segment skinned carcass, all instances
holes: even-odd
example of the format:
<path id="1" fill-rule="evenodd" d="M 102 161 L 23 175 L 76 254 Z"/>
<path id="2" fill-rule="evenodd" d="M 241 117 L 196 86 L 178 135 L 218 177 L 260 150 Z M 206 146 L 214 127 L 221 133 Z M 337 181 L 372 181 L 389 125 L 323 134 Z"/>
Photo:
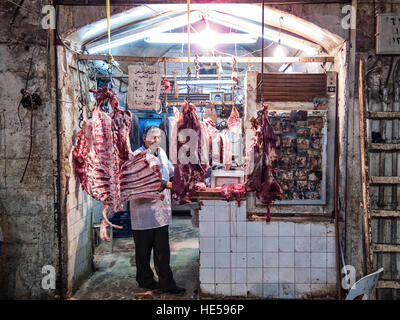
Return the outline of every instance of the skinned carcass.
<path id="1" fill-rule="evenodd" d="M 274 164 L 277 159 L 276 143 L 277 138 L 269 121 L 267 111 L 268 105 L 265 105 L 262 110 L 258 111 L 258 115 L 256 119 L 253 118 L 250 120 L 252 124 L 252 129 L 255 130 L 255 134 L 251 143 L 247 151 L 245 168 L 247 177 L 246 186 L 246 191 L 256 191 L 256 197 L 261 200 L 262 203 L 267 205 L 266 222 L 270 221 L 270 205 L 273 200 L 281 200 L 283 197 L 283 192 L 280 186 L 275 179 L 273 175 L 274 169 Z M 251 166 L 251 161 L 253 155 L 253 166 Z"/>
<path id="2" fill-rule="evenodd" d="M 201 124 L 196 113 L 196 108 L 192 103 L 190 105 L 186 100 L 180 111 L 179 118 L 177 124 L 177 156 L 172 187 L 173 197 L 181 204 L 189 203 L 191 197 L 198 191 L 205 190 L 204 179 L 207 167 L 207 161 L 203 161 L 209 158 L 203 152 L 208 149 L 202 147 L 208 142 L 202 131 Z"/>
<path id="3" fill-rule="evenodd" d="M 92 118 L 84 122 L 82 128 L 77 134 L 77 144 L 72 151 L 75 167 L 75 171 L 85 191 L 95 199 L 103 203 L 104 205 L 100 236 L 103 240 L 110 240 L 105 229 L 108 224 L 117 229 L 122 227 L 109 223 L 108 216 L 113 212 L 123 210 L 122 202 L 137 198 L 158 198 L 162 196 L 159 191 L 161 187 L 161 176 L 158 159 L 146 151 L 133 153 L 130 146 L 129 138 L 132 116 L 130 111 L 119 110 L 119 105 L 114 93 L 106 88 L 97 90 L 90 90 L 96 95 L 97 106 L 93 112 Z M 108 114 L 99 109 L 103 104 L 109 102 L 112 107 L 113 112 Z"/>

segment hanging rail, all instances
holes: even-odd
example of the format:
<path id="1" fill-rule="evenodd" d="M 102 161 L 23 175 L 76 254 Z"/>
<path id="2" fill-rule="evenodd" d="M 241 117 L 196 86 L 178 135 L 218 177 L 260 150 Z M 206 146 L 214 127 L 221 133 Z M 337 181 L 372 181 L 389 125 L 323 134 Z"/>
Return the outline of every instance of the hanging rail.
<path id="1" fill-rule="evenodd" d="M 332 56 L 319 56 L 317 57 L 284 57 L 280 58 L 272 57 L 264 57 L 264 63 L 305 63 L 318 62 L 322 63 L 327 62 L 334 62 L 335 58 Z M 187 62 L 188 58 L 186 57 L 145 57 L 123 56 L 114 56 L 114 59 L 119 61 L 140 62 L 150 62 L 148 63 L 163 62 L 164 60 L 167 62 Z M 232 63 L 232 57 L 198 57 L 200 63 L 210 63 L 214 62 L 217 63 L 221 61 L 221 59 L 223 63 Z M 79 54 L 76 59 L 85 60 L 107 60 L 107 55 L 97 55 Z M 236 63 L 261 63 L 261 57 L 236 57 Z M 194 62 L 195 57 L 190 57 L 190 62 Z"/>

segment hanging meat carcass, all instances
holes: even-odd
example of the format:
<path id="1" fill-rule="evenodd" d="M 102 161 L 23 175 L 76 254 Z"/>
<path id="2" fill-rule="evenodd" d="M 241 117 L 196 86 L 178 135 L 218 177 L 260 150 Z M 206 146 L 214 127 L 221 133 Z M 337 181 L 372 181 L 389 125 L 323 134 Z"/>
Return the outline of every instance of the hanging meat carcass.
<path id="1" fill-rule="evenodd" d="M 255 130 L 255 134 L 246 154 L 246 162 L 245 166 L 247 179 L 246 184 L 246 191 L 256 191 L 256 196 L 262 203 L 267 205 L 266 222 L 270 221 L 270 205 L 273 200 L 282 200 L 283 196 L 283 192 L 280 186 L 275 179 L 273 175 L 274 169 L 274 163 L 277 159 L 276 143 L 277 138 L 269 121 L 267 110 L 269 105 L 265 105 L 263 109 L 259 111 L 256 119 L 253 118 L 250 120 L 252 124 L 252 129 Z M 253 167 L 251 164 L 252 154 L 253 156 Z"/>
<path id="2" fill-rule="evenodd" d="M 205 190 L 204 179 L 207 167 L 207 161 L 203 161 L 208 158 L 205 152 L 208 149 L 203 146 L 208 143 L 202 131 L 201 124 L 196 113 L 196 107 L 192 104 L 185 101 L 184 105 L 182 106 L 177 124 L 177 156 L 172 186 L 173 196 L 181 204 L 190 203 L 190 197 L 194 195 L 196 191 Z M 189 153 L 192 151 L 194 154 Z"/>
<path id="3" fill-rule="evenodd" d="M 159 192 L 161 185 L 161 176 L 158 159 L 146 151 L 133 153 L 130 146 L 129 137 L 132 116 L 130 111 L 123 111 L 119 109 L 119 105 L 114 93 L 105 88 L 97 90 L 89 90 L 96 95 L 97 105 L 90 120 L 84 122 L 82 128 L 77 134 L 77 144 L 72 151 L 75 167 L 75 171 L 85 191 L 95 199 L 103 203 L 104 205 L 100 236 L 102 239 L 109 240 L 106 230 L 107 223 L 116 228 L 123 228 L 109 223 L 108 216 L 112 213 L 123 209 L 122 202 L 137 198 L 157 198 L 161 196 Z M 110 115 L 104 112 L 99 108 L 106 102 L 112 106 L 113 111 Z"/>

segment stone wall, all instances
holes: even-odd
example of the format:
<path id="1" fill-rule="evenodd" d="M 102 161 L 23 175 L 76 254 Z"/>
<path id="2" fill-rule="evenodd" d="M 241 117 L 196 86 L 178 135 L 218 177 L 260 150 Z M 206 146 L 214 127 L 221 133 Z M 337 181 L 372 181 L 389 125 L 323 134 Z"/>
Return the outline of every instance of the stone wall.
<path id="1" fill-rule="evenodd" d="M 57 294 L 55 290 L 42 288 L 42 278 L 47 274 L 42 274 L 42 267 L 48 265 L 53 266 L 58 272 L 58 259 L 57 218 L 55 211 L 56 195 L 57 152 L 56 123 L 54 103 L 54 83 L 55 69 L 52 65 L 48 45 L 51 33 L 41 28 L 40 1 L 25 1 L 23 9 L 3 0 L 0 6 L 0 25 L 2 31 L 0 35 L 0 88 L 2 98 L 0 104 L 1 123 L 0 130 L 1 141 L 0 149 L 0 225 L 3 231 L 4 239 L 0 277 L 0 298 L 29 298 L 52 299 Z M 42 105 L 33 112 L 18 106 L 22 96 L 19 91 L 27 85 L 28 92 L 38 94 L 42 100 Z M 24 179 L 20 182 L 28 157 L 30 146 L 30 129 L 32 115 L 32 151 L 30 160 Z"/>

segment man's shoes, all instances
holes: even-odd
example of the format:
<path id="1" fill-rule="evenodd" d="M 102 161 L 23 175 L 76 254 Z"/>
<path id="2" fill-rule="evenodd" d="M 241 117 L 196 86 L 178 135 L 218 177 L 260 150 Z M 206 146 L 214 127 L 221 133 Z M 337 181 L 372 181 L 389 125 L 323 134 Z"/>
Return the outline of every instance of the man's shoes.
<path id="1" fill-rule="evenodd" d="M 156 282 L 151 283 L 146 285 L 139 284 L 139 288 L 151 290 L 156 290 L 158 287 L 158 283 Z"/>
<path id="2" fill-rule="evenodd" d="M 183 295 L 186 291 L 186 289 L 181 287 L 176 286 L 170 289 L 164 290 L 160 290 L 161 292 L 166 293 L 178 295 Z"/>

